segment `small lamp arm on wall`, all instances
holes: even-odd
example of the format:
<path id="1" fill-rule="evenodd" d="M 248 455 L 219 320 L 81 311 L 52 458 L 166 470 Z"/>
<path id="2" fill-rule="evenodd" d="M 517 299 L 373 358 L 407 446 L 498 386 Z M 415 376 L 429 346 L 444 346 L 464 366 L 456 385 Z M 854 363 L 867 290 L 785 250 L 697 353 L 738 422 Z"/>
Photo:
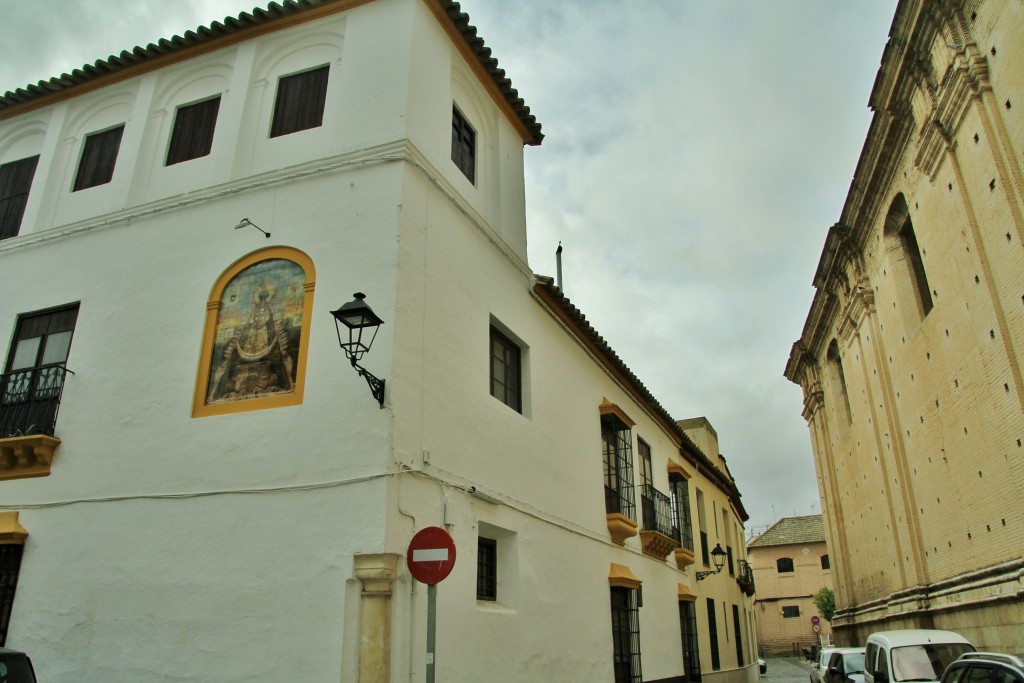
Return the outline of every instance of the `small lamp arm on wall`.
<path id="1" fill-rule="evenodd" d="M 353 300 L 330 312 L 335 319 L 339 344 L 352 366 L 367 382 L 373 396 L 379 403 L 380 408 L 384 408 L 385 380 L 378 378 L 357 363 L 371 348 L 379 327 L 383 322 L 364 301 L 366 295 L 361 292 L 355 292 Z M 342 337 L 341 326 L 347 327 L 346 338 Z"/>

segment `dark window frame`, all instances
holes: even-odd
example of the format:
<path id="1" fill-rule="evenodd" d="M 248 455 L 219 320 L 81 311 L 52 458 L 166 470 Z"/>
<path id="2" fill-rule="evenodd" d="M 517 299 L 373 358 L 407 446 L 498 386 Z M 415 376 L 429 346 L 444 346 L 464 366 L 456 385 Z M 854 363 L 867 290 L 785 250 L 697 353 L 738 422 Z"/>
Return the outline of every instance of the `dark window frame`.
<path id="1" fill-rule="evenodd" d="M 330 65 L 327 64 L 279 77 L 269 138 L 274 138 L 323 126 Z"/>
<path id="2" fill-rule="evenodd" d="M 19 232 L 39 159 L 39 154 L 0 165 L 0 240 L 16 236 Z"/>
<path id="3" fill-rule="evenodd" d="M 721 666 L 718 637 L 716 607 L 714 599 L 706 598 L 707 608 L 708 626 L 711 655 L 711 666 L 714 671 L 720 670 Z"/>
<path id="4" fill-rule="evenodd" d="M 831 570 L 830 558 L 828 554 L 823 554 L 825 555 L 820 556 L 820 561 L 822 570 Z"/>
<path id="5" fill-rule="evenodd" d="M 702 679 L 700 667 L 698 628 L 695 605 L 693 601 L 679 600 L 680 625 L 684 666 L 684 680 L 688 683 L 700 683 Z"/>
<path id="6" fill-rule="evenodd" d="M 124 123 L 113 127 L 87 135 L 84 140 L 72 192 L 78 191 L 110 183 L 113 176 L 125 127 Z"/>
<path id="7" fill-rule="evenodd" d="M 476 131 L 469 123 L 467 119 L 453 103 L 452 114 L 452 132 L 451 155 L 452 160 L 471 183 L 475 184 L 476 146 Z"/>
<path id="8" fill-rule="evenodd" d="M 641 683 L 642 677 L 639 620 L 638 590 L 634 588 L 611 586 L 610 592 L 614 679 L 615 683 Z"/>
<path id="9" fill-rule="evenodd" d="M 799 605 L 792 605 L 788 606 L 782 606 L 782 614 L 783 618 L 798 618 L 800 615 L 800 610 Z"/>
<path id="10" fill-rule="evenodd" d="M 490 394 L 520 414 L 523 414 L 522 387 L 522 348 L 515 342 L 491 324 L 490 331 Z"/>
<path id="11" fill-rule="evenodd" d="M 26 314 L 19 316 L 0 379 L 0 437 L 36 434 L 53 435 L 64 380 L 67 372 L 66 365 L 74 335 L 79 309 L 78 303 Z"/>
<path id="12" fill-rule="evenodd" d="M 5 646 L 19 576 L 23 552 L 23 545 L 19 543 L 0 544 L 0 647 Z"/>
<path id="13" fill-rule="evenodd" d="M 788 557 L 781 557 L 776 559 L 777 571 L 779 573 L 791 573 L 795 571 L 794 562 L 792 558 Z"/>
<path id="14" fill-rule="evenodd" d="M 742 638 L 741 623 L 738 605 L 733 604 L 732 609 L 734 636 L 737 660 L 737 666 L 741 668 L 745 666 L 744 657 L 744 652 Z"/>
<path id="15" fill-rule="evenodd" d="M 497 601 L 497 569 L 498 553 L 497 540 L 479 535 L 477 553 L 477 587 L 476 596 L 477 600 L 490 601 Z"/>
<path id="16" fill-rule="evenodd" d="M 678 538 L 682 548 L 693 551 L 692 521 L 689 498 L 689 487 L 687 479 L 677 474 L 673 473 L 669 475 L 670 493 L 673 504 L 673 523 L 678 531 Z"/>
<path id="17" fill-rule="evenodd" d="M 168 146 L 165 167 L 210 155 L 218 117 L 221 95 L 217 94 L 213 97 L 177 107 Z"/>
<path id="18" fill-rule="evenodd" d="M 604 479 L 606 514 L 620 514 L 635 521 L 636 517 L 632 456 L 632 429 L 613 414 L 602 414 L 601 419 L 602 453 L 604 469 Z"/>

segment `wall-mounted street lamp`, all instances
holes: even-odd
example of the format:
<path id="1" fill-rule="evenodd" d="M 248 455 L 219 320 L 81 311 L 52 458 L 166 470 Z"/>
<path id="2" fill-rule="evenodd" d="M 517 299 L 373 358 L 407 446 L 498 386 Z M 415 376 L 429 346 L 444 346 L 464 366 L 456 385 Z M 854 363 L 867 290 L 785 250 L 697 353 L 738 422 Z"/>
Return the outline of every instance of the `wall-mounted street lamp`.
<path id="1" fill-rule="evenodd" d="M 252 222 L 247 218 L 242 218 L 239 223 L 233 228 L 237 230 L 249 226 L 253 227 L 258 230 L 265 235 L 266 238 L 270 238 L 270 233 L 264 230 L 257 225 Z"/>
<path id="2" fill-rule="evenodd" d="M 727 554 L 722 548 L 720 544 L 716 544 L 715 548 L 710 553 L 715 570 L 711 571 L 697 572 L 696 577 L 697 581 L 701 581 L 709 576 L 717 574 L 721 572 L 724 566 Z"/>
<path id="3" fill-rule="evenodd" d="M 378 400 L 381 409 L 384 405 L 385 380 L 376 377 L 357 363 L 363 355 L 369 351 L 379 327 L 383 322 L 364 301 L 365 295 L 360 292 L 356 292 L 352 301 L 331 312 L 335 320 L 338 336 L 339 344 L 352 365 L 367 382 L 374 398 Z M 342 340 L 341 325 L 347 327 L 347 342 Z M 369 335 L 368 341 L 364 339 L 364 331 Z"/>

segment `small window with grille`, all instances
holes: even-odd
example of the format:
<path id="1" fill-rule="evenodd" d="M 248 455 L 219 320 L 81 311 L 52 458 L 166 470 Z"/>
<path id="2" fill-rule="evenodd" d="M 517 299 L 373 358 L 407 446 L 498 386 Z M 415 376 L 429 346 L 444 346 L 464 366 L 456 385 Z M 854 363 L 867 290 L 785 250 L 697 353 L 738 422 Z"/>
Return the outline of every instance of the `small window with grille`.
<path id="1" fill-rule="evenodd" d="M 481 536 L 478 540 L 477 571 L 477 600 L 497 601 L 497 567 L 498 563 L 497 552 L 497 541 L 492 539 Z"/>
<path id="2" fill-rule="evenodd" d="M 640 683 L 642 679 L 639 623 L 638 589 L 615 586 L 610 587 L 614 667 L 614 683 Z"/>
<path id="3" fill-rule="evenodd" d="M 782 610 L 784 618 L 795 618 L 800 616 L 800 611 L 799 606 L 783 606 Z"/>

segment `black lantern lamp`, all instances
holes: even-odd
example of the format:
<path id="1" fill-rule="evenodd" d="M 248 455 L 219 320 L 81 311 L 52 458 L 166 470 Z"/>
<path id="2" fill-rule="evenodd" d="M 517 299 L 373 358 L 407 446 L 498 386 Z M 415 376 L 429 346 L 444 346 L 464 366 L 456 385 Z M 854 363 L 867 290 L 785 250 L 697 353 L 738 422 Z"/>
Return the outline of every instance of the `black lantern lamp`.
<path id="1" fill-rule="evenodd" d="M 700 581 L 709 576 L 720 573 L 724 566 L 727 554 L 722 548 L 720 544 L 716 544 L 715 548 L 710 553 L 715 570 L 713 571 L 698 572 L 696 575 L 696 579 Z"/>
<path id="2" fill-rule="evenodd" d="M 378 378 L 359 365 L 358 361 L 370 350 L 378 329 L 383 322 L 364 301 L 366 295 L 361 292 L 356 292 L 352 301 L 331 312 L 335 319 L 339 344 L 352 365 L 367 382 L 373 395 L 383 409 L 384 402 L 385 380 Z M 347 328 L 347 342 L 343 339 L 341 331 L 342 324 Z"/>

